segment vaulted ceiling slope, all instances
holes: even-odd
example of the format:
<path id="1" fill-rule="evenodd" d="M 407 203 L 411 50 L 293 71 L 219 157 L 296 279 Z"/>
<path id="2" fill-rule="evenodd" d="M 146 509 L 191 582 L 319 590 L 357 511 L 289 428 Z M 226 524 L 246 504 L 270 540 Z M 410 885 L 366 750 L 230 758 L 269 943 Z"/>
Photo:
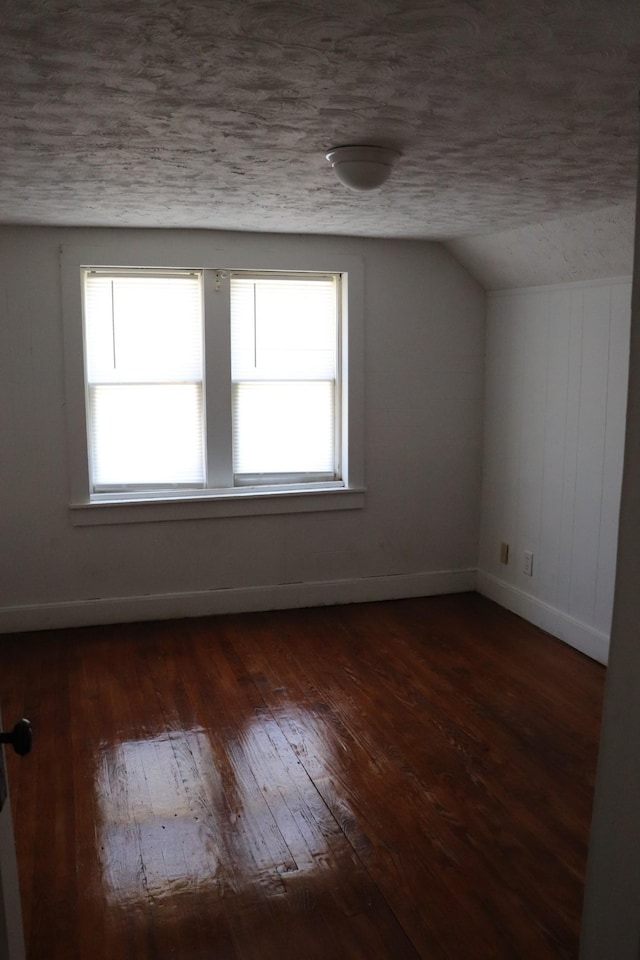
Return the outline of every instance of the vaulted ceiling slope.
<path id="1" fill-rule="evenodd" d="M 637 134 L 636 110 L 640 67 L 640 6 L 633 0 L 349 0 L 63 0 L 0 0 L 0 223 L 190 227 L 398 237 L 444 238 L 490 232 L 628 202 L 634 192 Z M 396 147 L 403 155 L 389 183 L 375 194 L 353 195 L 337 183 L 323 155 L 333 145 L 361 142 Z"/>
<path id="2" fill-rule="evenodd" d="M 635 201 L 631 201 L 595 211 L 477 236 L 455 238 L 445 242 L 451 254 L 488 290 L 631 276 L 633 269 L 635 218 Z"/>

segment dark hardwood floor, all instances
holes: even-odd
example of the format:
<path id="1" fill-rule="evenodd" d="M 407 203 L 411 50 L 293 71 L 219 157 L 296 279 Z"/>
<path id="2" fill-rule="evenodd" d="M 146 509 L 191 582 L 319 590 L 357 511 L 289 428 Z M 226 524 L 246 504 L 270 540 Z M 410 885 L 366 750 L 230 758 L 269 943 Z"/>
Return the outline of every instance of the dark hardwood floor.
<path id="1" fill-rule="evenodd" d="M 605 669 L 474 593 L 462 596 L 3 636 L 0 693 L 6 726 L 24 714 L 34 722 L 35 751 L 24 760 L 8 757 L 29 960 L 201 960 L 317 960 L 450 958 L 476 960 L 576 957 Z"/>

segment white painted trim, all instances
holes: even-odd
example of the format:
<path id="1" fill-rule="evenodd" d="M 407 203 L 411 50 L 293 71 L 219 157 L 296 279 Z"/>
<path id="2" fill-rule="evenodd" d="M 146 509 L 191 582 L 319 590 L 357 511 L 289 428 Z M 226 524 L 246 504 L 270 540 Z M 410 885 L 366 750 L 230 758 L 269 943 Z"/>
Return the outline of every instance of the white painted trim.
<path id="1" fill-rule="evenodd" d="M 250 515 L 330 509 L 350 509 L 363 504 L 363 498 L 326 498 L 274 498 L 273 506 L 268 506 L 270 491 L 251 501 L 242 497 L 228 499 L 226 490 L 218 509 L 211 504 L 218 494 L 210 488 L 207 492 L 211 503 L 204 509 L 202 499 L 198 508 L 184 498 L 183 505 L 163 508 L 157 498 L 148 499 L 153 509 L 141 510 L 139 503 L 123 510 L 122 505 L 108 506 L 104 501 L 95 504 L 100 509 L 83 512 L 77 508 L 91 506 L 87 439 L 81 269 L 88 266 L 101 268 L 130 267 L 209 270 L 214 269 L 342 274 L 342 291 L 342 475 L 346 490 L 359 494 L 364 489 L 364 326 L 365 308 L 364 259 L 360 256 L 314 252 L 301 247 L 286 256 L 248 241 L 238 248 L 228 237 L 223 247 L 212 245 L 212 237 L 203 231 L 178 242 L 174 238 L 127 236 L 117 245 L 63 245 L 60 249 L 64 342 L 67 433 L 70 479 L 70 503 L 73 524 L 116 523 L 213 516 Z"/>
<path id="2" fill-rule="evenodd" d="M 499 579 L 482 571 L 477 571 L 477 588 L 478 592 L 575 648 L 596 661 L 606 664 L 608 659 L 609 636 Z"/>
<path id="3" fill-rule="evenodd" d="M 238 516 L 257 516 L 338 510 L 361 509 L 365 504 L 365 491 L 361 489 L 341 488 L 332 488 L 288 491 L 268 489 L 262 491 L 246 488 L 233 488 L 227 491 L 221 491 L 219 496 L 187 496 L 171 500 L 149 498 L 145 500 L 94 502 L 87 504 L 70 504 L 71 523 L 75 526 L 155 522 Z"/>
<path id="4" fill-rule="evenodd" d="M 631 284 L 632 276 L 619 276 L 617 277 L 607 277 L 578 281 L 569 281 L 550 284 L 504 288 L 487 291 L 486 295 L 488 299 L 496 299 L 504 297 L 532 293 L 540 293 L 563 289 L 581 289 L 606 285 Z"/>
<path id="5" fill-rule="evenodd" d="M 25 950 L 18 875 L 10 799 L 8 795 L 0 814 L 0 957 L 10 960 L 25 960 Z M 4 753 L 1 754 L 0 763 L 4 764 Z M 0 731 L 2 726 L 0 717 Z M 4 750 L 0 745 L 0 751 Z"/>
<path id="6" fill-rule="evenodd" d="M 366 602 L 473 591 L 476 580 L 475 568 L 453 571 L 438 571 L 330 581 L 306 582 L 129 597 L 105 598 L 0 608 L 0 633 L 76 627 L 100 624 L 189 617 L 219 614 Z"/>

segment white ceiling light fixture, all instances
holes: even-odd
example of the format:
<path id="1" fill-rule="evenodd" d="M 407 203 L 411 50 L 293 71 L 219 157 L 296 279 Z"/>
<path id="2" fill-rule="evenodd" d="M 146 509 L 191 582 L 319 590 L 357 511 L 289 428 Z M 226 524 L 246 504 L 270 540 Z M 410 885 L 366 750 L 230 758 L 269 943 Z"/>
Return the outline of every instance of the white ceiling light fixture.
<path id="1" fill-rule="evenodd" d="M 365 145 L 336 146 L 327 152 L 326 157 L 340 181 L 348 188 L 354 191 L 366 191 L 378 188 L 389 178 L 394 162 L 401 156 L 398 151 L 384 147 Z"/>

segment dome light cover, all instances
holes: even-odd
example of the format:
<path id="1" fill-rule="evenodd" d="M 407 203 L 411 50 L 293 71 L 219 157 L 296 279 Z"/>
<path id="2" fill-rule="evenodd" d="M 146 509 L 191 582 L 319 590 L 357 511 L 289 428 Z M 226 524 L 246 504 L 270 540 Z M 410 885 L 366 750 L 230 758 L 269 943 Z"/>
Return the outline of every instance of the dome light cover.
<path id="1" fill-rule="evenodd" d="M 398 151 L 384 147 L 364 145 L 352 145 L 333 148 L 327 152 L 326 157 L 340 181 L 348 188 L 354 191 L 366 191 L 378 188 L 388 179 L 392 171 L 393 164 L 400 155 Z"/>

